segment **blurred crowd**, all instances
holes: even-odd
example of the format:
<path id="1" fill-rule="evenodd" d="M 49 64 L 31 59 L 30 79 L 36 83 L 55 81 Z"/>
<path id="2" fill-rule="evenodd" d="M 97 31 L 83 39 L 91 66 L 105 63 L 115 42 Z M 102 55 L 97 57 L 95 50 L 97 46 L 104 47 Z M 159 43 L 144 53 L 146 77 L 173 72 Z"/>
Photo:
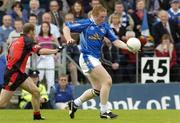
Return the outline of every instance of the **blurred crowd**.
<path id="1" fill-rule="evenodd" d="M 31 23 L 35 25 L 36 29 L 36 40 L 42 47 L 51 48 L 55 45 L 61 45 L 66 42 L 63 36 L 62 29 L 65 22 L 69 22 L 76 23 L 77 20 L 89 18 L 91 17 L 91 11 L 93 7 L 100 4 L 107 8 L 108 15 L 107 20 L 114 32 L 122 41 L 126 42 L 131 37 L 136 37 L 140 39 L 142 46 L 141 52 L 139 53 L 139 57 L 170 57 L 170 81 L 180 81 L 177 70 L 180 70 L 179 66 L 180 62 L 180 0 L 0 0 L 0 44 L 5 43 L 9 45 L 22 34 L 23 25 L 26 23 Z M 118 49 L 111 45 L 107 38 L 102 48 L 102 56 L 101 60 L 103 64 L 113 78 L 113 83 L 119 83 L 123 82 L 134 83 L 136 80 L 136 65 L 137 59 L 136 55 L 124 50 Z M 36 56 L 37 65 L 36 68 L 39 69 L 39 81 L 43 81 L 44 77 L 47 84 L 47 92 L 50 93 L 51 89 L 58 77 L 55 77 L 55 68 L 58 56 L 54 55 L 42 56 Z M 67 71 L 69 75 L 69 81 L 74 85 L 78 85 L 88 80 L 79 72 L 73 61 L 67 61 Z M 74 38 L 77 42 L 67 47 L 67 53 L 78 65 L 79 54 L 80 56 L 79 45 L 79 34 L 72 34 Z M 4 55 L 0 55 L 0 68 L 2 72 L 0 76 L 0 86 L 3 82 L 3 72 L 6 61 Z M 53 106 L 59 107 L 61 105 L 59 104 Z M 1 47 L 0 52 L 2 54 L 2 49 Z M 44 101 L 49 100 L 45 98 Z M 54 90 L 57 88 L 55 85 Z"/>

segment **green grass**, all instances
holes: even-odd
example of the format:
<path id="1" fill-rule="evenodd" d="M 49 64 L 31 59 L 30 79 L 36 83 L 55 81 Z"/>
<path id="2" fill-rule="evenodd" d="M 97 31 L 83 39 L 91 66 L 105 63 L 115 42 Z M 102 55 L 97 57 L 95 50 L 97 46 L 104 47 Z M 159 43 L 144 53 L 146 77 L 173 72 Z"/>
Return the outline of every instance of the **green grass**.
<path id="1" fill-rule="evenodd" d="M 56 110 L 44 110 L 42 111 L 42 115 L 46 117 L 46 120 L 44 121 L 33 121 L 32 118 L 32 110 L 0 110 L 0 123 L 180 123 L 180 111 L 176 110 L 130 110 L 132 111 L 126 110 L 115 110 L 114 113 L 116 113 L 120 116 L 116 119 L 110 120 L 104 120 L 99 118 L 99 111 L 97 110 L 79 110 L 77 111 L 75 119 L 70 119 L 68 115 L 68 111 Z"/>

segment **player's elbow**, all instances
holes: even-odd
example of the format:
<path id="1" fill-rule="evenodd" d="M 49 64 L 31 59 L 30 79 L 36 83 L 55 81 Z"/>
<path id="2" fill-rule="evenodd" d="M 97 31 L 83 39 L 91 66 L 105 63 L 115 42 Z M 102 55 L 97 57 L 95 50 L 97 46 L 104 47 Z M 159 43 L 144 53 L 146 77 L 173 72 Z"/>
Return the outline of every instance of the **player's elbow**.
<path id="1" fill-rule="evenodd" d="M 70 31 L 69 27 L 65 25 L 63 28 L 63 34 L 66 34 L 67 32 L 71 32 Z"/>
<path id="2" fill-rule="evenodd" d="M 114 46 L 118 47 L 120 43 L 120 40 L 116 40 L 112 42 Z"/>

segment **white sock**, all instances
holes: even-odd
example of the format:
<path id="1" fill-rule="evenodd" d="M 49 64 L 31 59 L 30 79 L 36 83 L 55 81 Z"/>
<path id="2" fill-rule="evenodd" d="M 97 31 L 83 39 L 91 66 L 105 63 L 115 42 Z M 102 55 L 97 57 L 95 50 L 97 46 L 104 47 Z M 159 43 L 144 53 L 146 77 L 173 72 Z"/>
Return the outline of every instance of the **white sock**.
<path id="1" fill-rule="evenodd" d="M 108 104 L 102 105 L 101 103 L 100 105 L 100 110 L 101 114 L 102 114 L 108 111 Z"/>
<path id="2" fill-rule="evenodd" d="M 75 105 L 79 106 L 78 107 L 82 105 L 82 102 L 80 98 L 78 98 L 74 100 Z"/>

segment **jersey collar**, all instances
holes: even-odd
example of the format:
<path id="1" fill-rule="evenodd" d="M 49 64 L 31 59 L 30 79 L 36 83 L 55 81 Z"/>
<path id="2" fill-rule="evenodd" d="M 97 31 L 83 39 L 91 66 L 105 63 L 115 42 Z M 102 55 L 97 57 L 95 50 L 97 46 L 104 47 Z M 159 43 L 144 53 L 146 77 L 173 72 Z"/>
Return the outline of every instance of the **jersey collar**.
<path id="1" fill-rule="evenodd" d="M 90 18 L 90 22 L 91 20 L 96 26 L 100 26 L 105 22 L 102 22 L 102 23 L 98 25 L 95 21 L 92 15 Z"/>
<path id="2" fill-rule="evenodd" d="M 97 25 L 92 15 L 90 18 L 90 20 L 96 25 Z"/>

